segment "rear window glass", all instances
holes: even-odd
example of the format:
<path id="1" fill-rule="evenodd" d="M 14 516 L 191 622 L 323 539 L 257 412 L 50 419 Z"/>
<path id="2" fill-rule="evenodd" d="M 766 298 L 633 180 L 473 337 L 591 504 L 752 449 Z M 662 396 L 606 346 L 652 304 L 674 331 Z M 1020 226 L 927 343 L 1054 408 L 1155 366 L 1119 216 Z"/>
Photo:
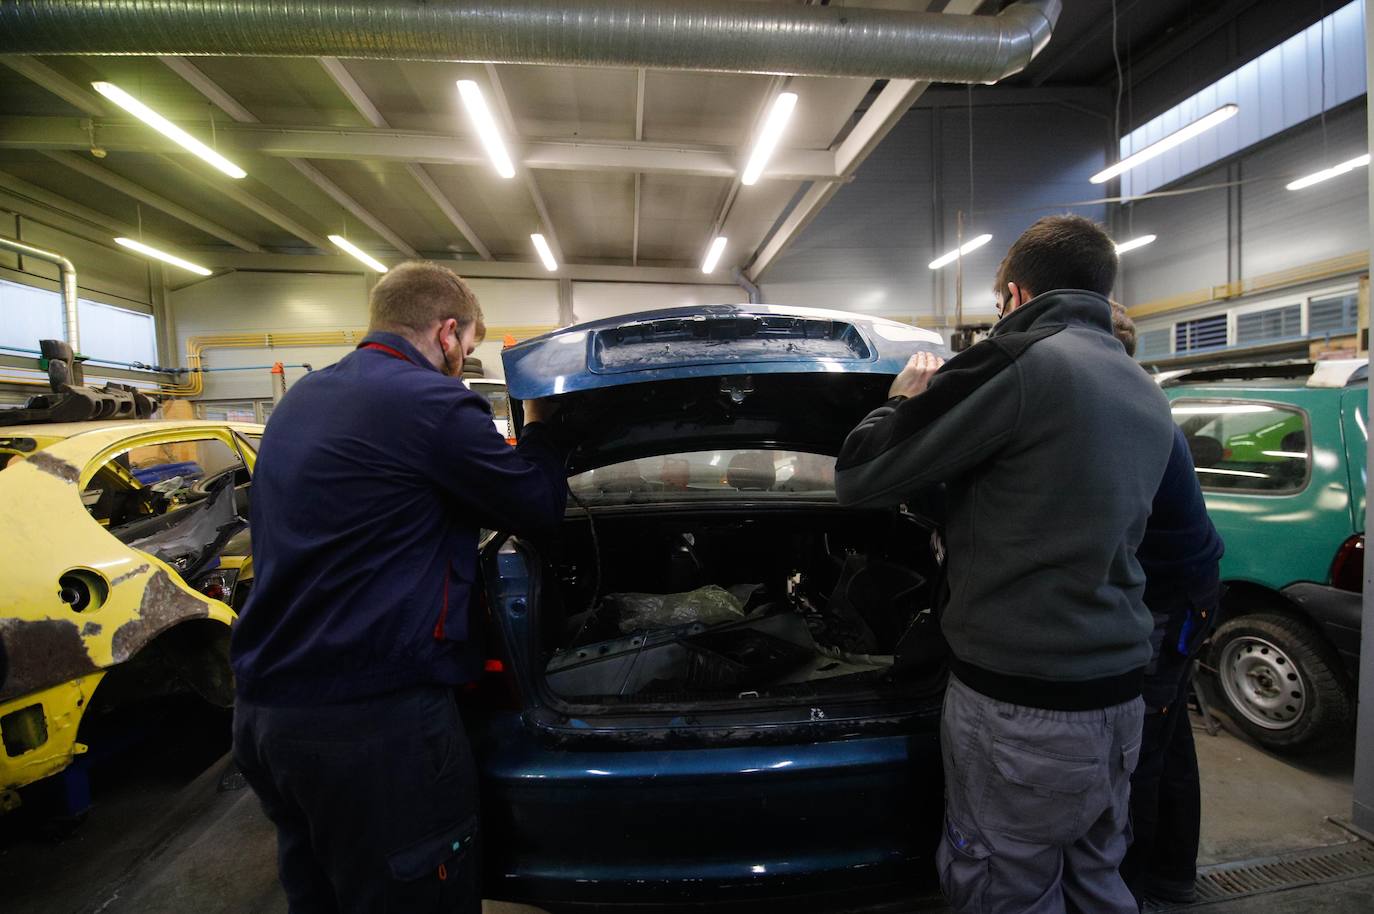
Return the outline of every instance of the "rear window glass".
<path id="1" fill-rule="evenodd" d="M 614 464 L 575 475 L 568 480 L 572 492 L 587 504 L 603 504 L 705 500 L 738 500 L 802 498 L 834 500 L 834 457 L 794 451 L 722 449 L 664 455 Z"/>
<path id="2" fill-rule="evenodd" d="M 1298 409 L 1275 404 L 1241 401 L 1207 401 L 1177 400 L 1172 405 L 1173 420 L 1186 434 L 1201 487 L 1210 490 L 1244 490 L 1273 494 L 1298 492 L 1307 486 L 1311 454 L 1306 414 Z"/>

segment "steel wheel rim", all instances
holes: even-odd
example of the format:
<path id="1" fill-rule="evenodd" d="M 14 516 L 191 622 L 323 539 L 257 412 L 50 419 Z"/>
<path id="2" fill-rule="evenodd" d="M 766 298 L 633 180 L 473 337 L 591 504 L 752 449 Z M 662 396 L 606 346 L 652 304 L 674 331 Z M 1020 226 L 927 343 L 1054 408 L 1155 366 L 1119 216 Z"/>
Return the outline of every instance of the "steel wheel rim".
<path id="1" fill-rule="evenodd" d="M 1230 704 L 1248 720 L 1261 728 L 1276 731 L 1286 730 L 1294 726 L 1302 716 L 1307 702 L 1307 689 L 1298 667 L 1286 653 L 1270 641 L 1257 636 L 1245 635 L 1232 640 L 1225 645 L 1218 667 L 1219 678 Z"/>

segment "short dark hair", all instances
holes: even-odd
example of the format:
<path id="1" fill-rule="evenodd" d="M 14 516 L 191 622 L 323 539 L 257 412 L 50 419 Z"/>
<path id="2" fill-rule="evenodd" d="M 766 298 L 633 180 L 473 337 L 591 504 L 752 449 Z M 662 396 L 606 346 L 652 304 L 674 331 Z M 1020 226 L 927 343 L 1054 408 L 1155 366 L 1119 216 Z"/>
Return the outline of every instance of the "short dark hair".
<path id="1" fill-rule="evenodd" d="M 1037 295 L 1057 289 L 1078 289 L 1109 295 L 1115 283 L 1118 261 L 1114 243 L 1099 224 L 1081 216 L 1067 214 L 1043 217 L 1030 226 L 1011 246 L 998 268 L 994 290 L 999 299 L 1006 295 L 1008 283 L 1013 283 Z"/>
<path id="2" fill-rule="evenodd" d="M 1112 310 L 1112 326 L 1113 334 L 1122 344 L 1128 356 L 1134 357 L 1137 345 L 1137 334 L 1136 325 L 1122 304 L 1113 300 L 1109 302 Z"/>
<path id="3" fill-rule="evenodd" d="M 461 277 L 448 267 L 430 261 L 407 261 L 389 270 L 372 289 L 369 302 L 370 330 L 399 332 L 403 334 L 425 332 L 436 323 L 452 318 L 457 320 L 460 332 L 475 321 L 479 340 L 486 334 L 482 311 L 475 295 Z"/>

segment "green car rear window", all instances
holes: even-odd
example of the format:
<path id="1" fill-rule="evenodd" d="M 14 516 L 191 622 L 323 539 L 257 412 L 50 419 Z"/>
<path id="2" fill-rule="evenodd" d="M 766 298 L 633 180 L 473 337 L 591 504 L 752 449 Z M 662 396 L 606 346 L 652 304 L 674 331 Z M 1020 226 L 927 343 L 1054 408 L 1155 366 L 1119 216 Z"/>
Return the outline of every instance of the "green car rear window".
<path id="1" fill-rule="evenodd" d="M 1174 421 L 1186 434 L 1201 487 L 1206 490 L 1249 491 L 1266 494 L 1286 494 L 1300 491 L 1307 486 L 1311 456 L 1307 417 L 1301 409 L 1277 404 L 1242 400 L 1213 401 L 1178 399 L 1171 404 Z"/>

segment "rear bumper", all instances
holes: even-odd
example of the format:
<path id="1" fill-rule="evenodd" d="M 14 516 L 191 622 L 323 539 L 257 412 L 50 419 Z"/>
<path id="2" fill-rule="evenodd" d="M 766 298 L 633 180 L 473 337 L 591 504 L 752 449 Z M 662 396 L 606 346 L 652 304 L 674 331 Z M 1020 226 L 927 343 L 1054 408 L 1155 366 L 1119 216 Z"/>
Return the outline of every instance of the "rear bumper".
<path id="1" fill-rule="evenodd" d="M 835 740 L 823 743 L 683 749 L 575 750 L 548 747 L 513 714 L 491 719 L 473 731 L 481 770 L 487 896 L 557 909 L 572 906 L 681 906 L 736 903 L 754 911 L 777 906 L 788 911 L 852 909 L 906 897 L 933 884 L 932 854 L 939 836 L 944 783 L 935 727 L 900 735 Z"/>
<path id="2" fill-rule="evenodd" d="M 1317 623 L 1336 649 L 1353 679 L 1358 680 L 1363 599 L 1361 594 L 1313 583 L 1297 583 L 1283 589 L 1281 593 Z"/>

